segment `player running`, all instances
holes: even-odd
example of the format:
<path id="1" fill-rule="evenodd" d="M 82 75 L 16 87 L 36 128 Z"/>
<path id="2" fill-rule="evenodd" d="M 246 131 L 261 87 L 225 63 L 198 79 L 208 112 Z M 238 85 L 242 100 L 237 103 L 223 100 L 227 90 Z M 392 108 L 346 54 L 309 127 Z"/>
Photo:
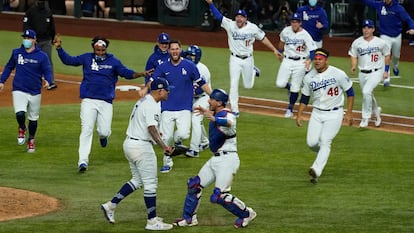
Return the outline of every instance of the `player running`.
<path id="1" fill-rule="evenodd" d="M 364 20 L 362 24 L 362 36 L 354 40 L 348 53 L 351 59 L 351 73 L 354 74 L 358 63 L 359 74 L 358 75 L 363 98 L 362 105 L 362 119 L 359 126 L 361 128 L 366 128 L 373 112 L 374 113 L 375 119 L 375 126 L 379 127 L 381 123 L 381 109 L 378 105 L 373 93 L 373 91 L 381 81 L 387 79 L 390 65 L 390 49 L 385 41 L 373 35 L 375 29 L 374 22 L 371 20 Z"/>
<path id="2" fill-rule="evenodd" d="M 301 25 L 302 21 L 301 17 L 297 12 L 291 15 L 291 25 L 284 28 L 280 34 L 279 50 L 284 52 L 284 56 L 279 59 L 283 59 L 279 68 L 276 81 L 276 86 L 279 88 L 287 88 L 289 95 L 289 104 L 285 114 L 285 118 L 291 118 L 293 115 L 293 109 L 298 97 L 302 81 L 305 74 L 310 68 L 316 46 L 312 38 L 307 31 L 303 29 Z"/>
<path id="3" fill-rule="evenodd" d="M 320 177 L 327 162 L 330 154 L 331 143 L 339 131 L 341 126 L 344 115 L 344 91 L 347 95 L 347 109 L 345 117 L 348 124 L 352 125 L 353 118 L 352 114 L 354 99 L 354 92 L 351 81 L 347 76 L 345 72 L 333 66 L 328 65 L 329 52 L 324 49 L 320 48 L 315 51 L 314 63 L 314 68 L 304 77 L 303 84 L 301 91 L 302 95 L 296 121 L 297 126 L 302 127 L 302 115 L 311 97 L 313 98 L 313 108 L 308 126 L 307 135 L 307 143 L 310 149 L 317 153 L 316 159 L 309 170 L 310 180 L 314 184 L 318 182 L 318 177 Z"/>
<path id="4" fill-rule="evenodd" d="M 258 68 L 255 72 L 253 53 L 253 45 L 255 40 L 259 40 L 278 56 L 279 52 L 277 50 L 265 35 L 264 31 L 260 29 L 257 25 L 247 20 L 247 13 L 243 10 L 237 10 L 234 21 L 228 18 L 223 16 L 215 6 L 212 0 L 205 0 L 209 5 L 209 7 L 216 19 L 221 23 L 221 27 L 226 30 L 228 38 L 228 44 L 231 54 L 229 63 L 230 83 L 230 91 L 229 93 L 231 110 L 239 117 L 239 111 L 238 104 L 239 94 L 238 89 L 239 85 L 240 73 L 242 76 L 244 88 L 251 89 L 254 85 L 254 77 L 260 75 Z"/>

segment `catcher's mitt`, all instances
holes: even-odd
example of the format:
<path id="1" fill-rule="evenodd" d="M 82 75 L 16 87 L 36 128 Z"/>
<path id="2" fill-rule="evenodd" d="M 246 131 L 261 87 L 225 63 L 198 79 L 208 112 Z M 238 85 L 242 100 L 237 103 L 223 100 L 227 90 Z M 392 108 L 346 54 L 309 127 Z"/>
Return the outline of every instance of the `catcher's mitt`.
<path id="1" fill-rule="evenodd" d="M 172 157 L 174 156 L 177 156 L 183 154 L 185 154 L 189 149 L 190 148 L 184 145 L 175 145 L 177 146 L 173 147 L 173 150 L 171 154 L 168 155 Z"/>

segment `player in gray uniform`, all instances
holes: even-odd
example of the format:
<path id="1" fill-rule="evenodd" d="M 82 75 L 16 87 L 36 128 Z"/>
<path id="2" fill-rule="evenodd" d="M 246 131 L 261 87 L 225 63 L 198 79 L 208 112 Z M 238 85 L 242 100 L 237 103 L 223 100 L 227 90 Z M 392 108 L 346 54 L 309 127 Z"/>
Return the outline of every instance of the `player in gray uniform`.
<path id="1" fill-rule="evenodd" d="M 297 12 L 291 15 L 291 25 L 284 28 L 280 34 L 279 51 L 284 53 L 284 57 L 280 56 L 279 59 L 282 60 L 277 76 L 276 85 L 279 88 L 284 88 L 288 89 L 289 97 L 289 104 L 285 114 L 285 118 L 292 118 L 294 106 L 298 98 L 301 84 L 306 71 L 309 71 L 313 57 L 314 51 L 316 49 L 316 45 L 309 33 L 301 27 L 302 18 Z"/>
<path id="2" fill-rule="evenodd" d="M 160 146 L 167 153 L 172 153 L 172 148 L 164 143 L 159 132 L 158 127 L 161 115 L 161 108 L 159 102 L 168 98 L 169 88 L 169 83 L 162 77 L 151 82 L 151 92 L 137 102 L 130 116 L 130 121 L 126 133 L 126 138 L 123 145 L 123 149 L 130 166 L 132 177 L 130 181 L 126 182 L 111 200 L 101 205 L 105 217 L 111 223 L 115 223 L 114 212 L 117 205 L 126 197 L 137 189 L 144 188 L 144 199 L 147 209 L 148 218 L 145 230 L 168 230 L 174 226 L 164 223 L 163 220 L 156 215 L 156 192 L 158 184 L 157 171 L 157 159 L 153 147 L 154 142 Z"/>
<path id="3" fill-rule="evenodd" d="M 378 105 L 373 93 L 373 91 L 381 81 L 388 78 L 390 65 L 390 48 L 386 42 L 373 34 L 375 30 L 374 22 L 371 20 L 364 20 L 362 24 L 362 36 L 354 40 L 348 53 L 351 59 L 351 73 L 354 74 L 358 64 L 359 73 L 358 76 L 363 97 L 362 106 L 362 119 L 360 123 L 360 128 L 364 128 L 368 126 L 369 119 L 370 119 L 373 112 L 375 119 L 375 126 L 379 127 L 381 123 L 381 109 Z"/>
<path id="4" fill-rule="evenodd" d="M 302 95 L 296 121 L 297 126 L 302 127 L 302 115 L 308 103 L 311 96 L 313 97 L 313 108 L 308 126 L 307 135 L 307 144 L 309 148 L 317 153 L 316 159 L 309 170 L 310 181 L 317 184 L 319 175 L 320 176 L 328 160 L 330 153 L 331 144 L 340 129 L 344 115 L 344 91 L 347 95 L 347 109 L 345 119 L 349 125 L 352 125 L 353 117 L 352 113 L 354 100 L 354 91 L 352 87 L 352 83 L 345 72 L 333 66 L 328 66 L 328 61 L 329 51 L 318 47 L 315 52 L 314 63 L 314 68 L 304 77 L 303 84 L 301 91 Z"/>
<path id="5" fill-rule="evenodd" d="M 211 92 L 209 101 L 210 107 L 206 109 L 202 107 L 196 107 L 195 111 L 202 115 L 210 120 L 209 127 L 209 131 L 210 149 L 213 155 L 204 165 L 196 176 L 192 177 L 188 180 L 188 192 L 185 199 L 182 217 L 176 220 L 173 224 L 180 227 L 189 226 L 194 226 L 198 224 L 197 214 L 196 213 L 199 206 L 203 189 L 215 182 L 215 187 L 210 197 L 210 202 L 219 204 L 227 210 L 238 217 L 233 226 L 237 228 L 246 227 L 250 222 L 256 218 L 256 213 L 252 208 L 248 207 L 239 199 L 230 193 L 233 179 L 240 165 L 240 162 L 237 151 L 236 128 L 236 116 L 225 107 L 229 98 L 226 92 L 220 89 L 215 89 Z"/>

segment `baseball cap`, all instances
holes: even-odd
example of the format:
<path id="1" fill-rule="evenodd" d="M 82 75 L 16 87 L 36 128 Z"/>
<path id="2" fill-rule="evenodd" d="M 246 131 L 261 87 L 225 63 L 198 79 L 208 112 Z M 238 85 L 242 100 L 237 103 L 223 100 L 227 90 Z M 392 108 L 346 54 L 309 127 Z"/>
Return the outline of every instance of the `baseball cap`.
<path id="1" fill-rule="evenodd" d="M 158 79 L 154 79 L 151 83 L 151 87 L 150 85 L 151 91 L 154 90 L 164 89 L 164 90 L 168 91 L 170 90 L 168 81 L 166 79 L 162 78 L 156 78 Z"/>
<path id="2" fill-rule="evenodd" d="M 169 43 L 170 41 L 170 36 L 166 33 L 162 32 L 164 33 L 159 34 L 158 38 L 158 42 L 161 43 Z"/>
<path id="3" fill-rule="evenodd" d="M 374 22 L 373 21 L 369 19 L 365 19 L 363 22 L 362 27 L 367 27 L 374 28 L 375 26 L 374 27 Z"/>
<path id="4" fill-rule="evenodd" d="M 22 35 L 22 37 L 28 37 L 34 39 L 36 39 L 36 32 L 34 30 L 28 29 L 29 30 L 25 30 Z"/>
<path id="5" fill-rule="evenodd" d="M 235 16 L 240 15 L 244 17 L 247 17 L 247 15 L 245 11 L 246 10 L 239 9 L 235 14 Z"/>
<path id="6" fill-rule="evenodd" d="M 293 20 L 302 21 L 302 19 L 300 15 L 301 14 L 295 13 L 294 12 L 291 16 L 290 20 L 293 21 Z"/>

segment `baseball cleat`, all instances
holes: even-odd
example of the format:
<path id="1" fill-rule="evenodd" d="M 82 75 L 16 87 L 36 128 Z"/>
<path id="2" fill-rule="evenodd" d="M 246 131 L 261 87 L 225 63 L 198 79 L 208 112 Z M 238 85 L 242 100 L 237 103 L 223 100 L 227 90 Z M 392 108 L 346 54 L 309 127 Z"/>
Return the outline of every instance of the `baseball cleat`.
<path id="1" fill-rule="evenodd" d="M 188 157 L 192 158 L 196 158 L 199 157 L 199 152 L 195 151 L 190 149 L 190 150 L 187 151 L 185 155 Z"/>
<path id="2" fill-rule="evenodd" d="M 148 230 L 169 230 L 173 228 L 173 226 L 172 224 L 164 223 L 162 218 L 158 217 L 153 217 L 155 218 L 149 219 L 148 218 L 147 223 L 145 229 Z"/>
<path id="3" fill-rule="evenodd" d="M 239 118 L 240 114 L 239 112 L 233 112 L 233 114 L 237 117 L 235 118 Z"/>
<path id="4" fill-rule="evenodd" d="M 171 171 L 172 170 L 172 166 L 165 165 L 167 166 L 163 166 L 160 170 L 160 173 L 167 173 Z"/>
<path id="5" fill-rule="evenodd" d="M 24 144 L 26 140 L 26 135 L 25 137 L 26 130 L 24 130 L 19 127 L 18 130 L 18 134 L 17 141 L 18 145 L 22 145 Z"/>
<path id="6" fill-rule="evenodd" d="M 173 224 L 175 226 L 183 227 L 188 226 L 194 226 L 198 225 L 197 215 L 196 214 L 192 216 L 192 218 L 191 222 L 187 222 L 186 219 L 182 218 L 176 219 Z"/>
<path id="7" fill-rule="evenodd" d="M 84 163 L 81 163 L 78 168 L 79 173 L 84 173 L 87 169 L 88 165 Z"/>
<path id="8" fill-rule="evenodd" d="M 260 77 L 261 71 L 258 67 L 254 66 L 253 68 L 255 73 L 255 77 Z"/>
<path id="9" fill-rule="evenodd" d="M 114 224 L 115 222 L 114 216 L 114 212 L 116 207 L 116 205 L 109 201 L 101 205 L 101 208 L 105 217 L 109 222 L 110 223 Z"/>
<path id="10" fill-rule="evenodd" d="M 293 113 L 292 110 L 288 109 L 287 109 L 284 116 L 286 118 L 292 118 L 293 117 Z"/>
<path id="11" fill-rule="evenodd" d="M 381 111 L 382 111 L 381 107 L 378 107 L 375 115 L 375 123 L 374 123 L 376 127 L 379 127 L 381 124 L 381 118 L 380 114 L 381 116 Z"/>
<path id="12" fill-rule="evenodd" d="M 366 128 L 368 125 L 369 119 L 367 118 L 362 118 L 362 119 L 359 126 L 361 128 Z"/>
<path id="13" fill-rule="evenodd" d="M 388 81 L 384 81 L 383 86 L 385 87 L 389 87 L 390 86 L 390 82 Z"/>
<path id="14" fill-rule="evenodd" d="M 108 138 L 106 137 L 102 138 L 100 138 L 100 143 L 101 147 L 105 148 L 106 147 L 108 142 Z"/>
<path id="15" fill-rule="evenodd" d="M 394 75 L 397 76 L 399 75 L 399 69 L 396 67 L 394 67 L 393 70 Z"/>
<path id="16" fill-rule="evenodd" d="M 207 144 L 203 144 L 199 145 L 199 150 L 202 151 L 203 151 L 209 148 L 209 143 L 205 143 Z"/>
<path id="17" fill-rule="evenodd" d="M 27 152 L 30 153 L 36 152 L 35 151 L 35 139 L 32 139 L 28 141 L 27 148 Z"/>
<path id="18" fill-rule="evenodd" d="M 52 90 L 57 88 L 57 85 L 54 83 L 50 84 L 47 88 L 47 90 Z"/>
<path id="19" fill-rule="evenodd" d="M 234 226 L 236 228 L 242 228 L 247 227 L 248 224 L 256 218 L 257 214 L 252 208 L 248 207 L 246 207 L 246 209 L 249 213 L 249 216 L 245 218 L 239 218 L 235 221 Z"/>
<path id="20" fill-rule="evenodd" d="M 316 174 L 315 170 L 312 168 L 310 168 L 308 172 L 308 174 L 309 174 L 311 178 L 310 177 L 310 182 L 314 184 L 317 184 L 318 180 L 318 176 Z"/>

